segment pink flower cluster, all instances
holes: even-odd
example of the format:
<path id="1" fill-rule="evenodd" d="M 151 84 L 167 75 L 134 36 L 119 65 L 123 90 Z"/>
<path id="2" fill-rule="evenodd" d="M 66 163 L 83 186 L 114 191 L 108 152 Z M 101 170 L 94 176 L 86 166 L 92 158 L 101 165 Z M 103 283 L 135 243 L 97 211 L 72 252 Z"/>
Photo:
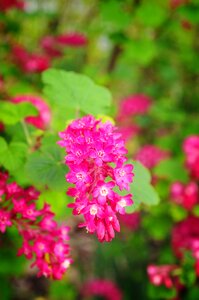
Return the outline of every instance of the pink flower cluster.
<path id="1" fill-rule="evenodd" d="M 40 73 L 49 68 L 50 66 L 50 61 L 48 57 L 46 55 L 33 53 L 29 53 L 24 47 L 19 45 L 15 45 L 12 50 L 12 55 L 15 62 L 24 72 L 29 73 Z"/>
<path id="2" fill-rule="evenodd" d="M 63 225 L 59 227 L 57 223 L 53 218 L 54 214 L 51 212 L 49 204 L 44 204 L 43 209 L 37 209 L 35 203 L 39 195 L 39 193 L 32 187 L 25 189 L 23 189 L 14 182 L 12 183 L 7 183 L 8 178 L 8 174 L 0 172 L 0 232 L 5 233 L 7 227 L 14 226 L 17 228 L 19 233 L 23 239 L 23 246 L 18 250 L 18 255 L 24 254 L 27 259 L 35 259 L 31 266 L 35 266 L 39 269 L 38 276 L 42 276 L 51 277 L 55 279 L 61 279 L 63 275 L 68 268 L 72 261 L 69 255 L 68 235 L 69 227 Z"/>
<path id="3" fill-rule="evenodd" d="M 26 118 L 26 122 L 36 127 L 43 130 L 47 128 L 50 123 L 51 119 L 51 111 L 49 107 L 45 101 L 41 98 L 37 96 L 31 95 L 19 95 L 12 98 L 11 101 L 15 103 L 28 102 L 32 103 L 37 109 L 39 113 L 39 115 L 37 116 L 29 116 Z"/>
<path id="4" fill-rule="evenodd" d="M 63 48 L 66 47 L 73 47 L 75 48 L 84 47 L 87 43 L 88 42 L 86 36 L 80 33 L 66 33 L 68 34 L 63 34 L 55 36 L 45 36 L 41 41 L 41 46 L 47 55 L 49 55 L 51 58 L 56 57 L 60 57 L 63 53 Z"/>
<path id="5" fill-rule="evenodd" d="M 133 231 L 138 229 L 139 226 L 141 221 L 141 216 L 139 212 L 133 212 L 135 213 L 130 213 L 122 215 L 121 215 L 119 219 L 123 225 L 124 225 L 128 228 Z"/>
<path id="6" fill-rule="evenodd" d="M 185 208 L 188 212 L 188 217 L 174 225 L 171 235 L 171 243 L 173 252 L 179 260 L 179 267 L 174 265 L 163 265 L 161 266 L 149 265 L 147 271 L 150 281 L 153 285 L 158 286 L 163 285 L 168 288 L 175 288 L 178 296 L 182 288 L 184 288 L 179 276 L 184 270 L 181 269 L 181 264 L 185 256 L 185 252 L 189 251 L 192 255 L 195 260 L 195 271 L 197 276 L 199 277 L 199 217 L 193 216 L 190 211 L 198 204 L 199 196 L 199 188 L 196 182 L 190 181 L 187 185 L 177 181 L 172 184 L 170 190 L 170 195 L 173 201 L 179 205 Z M 193 177 L 197 178 L 197 170 L 199 159 L 199 136 L 189 136 L 184 142 L 183 148 L 186 155 L 186 164 L 190 171 L 190 173 Z M 180 299 L 179 297 L 174 299 Z"/>
<path id="7" fill-rule="evenodd" d="M 154 168 L 157 165 L 163 160 L 169 157 L 169 153 L 167 151 L 163 150 L 158 147 L 154 145 L 145 145 L 140 149 L 135 158 L 139 161 L 146 167 L 150 169 Z"/>
<path id="8" fill-rule="evenodd" d="M 41 47 L 48 56 L 52 58 L 59 57 L 62 55 L 62 52 L 61 48 L 57 44 L 56 37 L 54 36 L 44 36 L 41 41 L 40 43 Z"/>
<path id="9" fill-rule="evenodd" d="M 177 8 L 186 4 L 190 1 L 188 0 L 170 0 L 170 7 L 173 9 L 177 9 Z"/>
<path id="10" fill-rule="evenodd" d="M 70 33 L 64 34 L 57 36 L 57 41 L 60 45 L 64 45 L 72 47 L 81 47 L 86 45 L 88 41 L 85 35 L 84 35 L 80 33 L 74 32 L 75 33 Z"/>
<path id="11" fill-rule="evenodd" d="M 183 145 L 183 149 L 185 153 L 186 157 L 186 165 L 190 172 L 192 177 L 198 180 L 199 180 L 199 135 L 194 135 L 186 138 Z"/>
<path id="12" fill-rule="evenodd" d="M 14 8 L 17 9 L 24 9 L 25 4 L 23 0 L 1 0 L 0 3 L 0 11 L 6 11 Z"/>
<path id="13" fill-rule="evenodd" d="M 182 206 L 187 210 L 192 210 L 194 206 L 198 203 L 199 197 L 199 192 L 198 185 L 194 182 L 190 182 L 190 183 L 186 185 L 181 183 L 182 182 L 176 182 L 171 185 L 171 196 L 174 202 Z"/>
<path id="14" fill-rule="evenodd" d="M 147 273 L 149 277 L 150 283 L 156 286 L 164 285 L 167 288 L 172 288 L 174 285 L 174 279 L 172 273 L 176 270 L 177 266 L 173 265 L 163 265 L 159 266 L 153 265 L 149 265 L 147 268 Z"/>
<path id="15" fill-rule="evenodd" d="M 121 135 L 116 132 L 116 128 L 109 122 L 103 124 L 100 120 L 96 120 L 93 116 L 87 116 L 74 121 L 59 135 L 62 139 L 58 144 L 65 148 L 67 153 L 66 159 L 66 163 L 69 167 L 70 171 L 66 176 L 66 180 L 70 183 L 74 183 L 75 187 L 69 188 L 67 194 L 75 198 L 75 203 L 70 204 L 69 207 L 73 208 L 73 215 L 83 214 L 85 221 L 80 227 L 85 227 L 90 234 L 96 232 L 100 242 L 105 241 L 111 241 L 115 235 L 115 230 L 120 232 L 120 225 L 116 213 L 125 214 L 125 207 L 133 204 L 131 193 L 125 196 L 121 196 L 113 190 L 116 186 L 121 190 L 125 189 L 129 191 L 129 185 L 132 181 L 133 177 L 133 165 L 123 163 L 127 160 L 124 155 L 127 153 Z"/>
<path id="16" fill-rule="evenodd" d="M 136 124 L 135 116 L 146 114 L 148 113 L 152 103 L 152 101 L 148 96 L 141 94 L 134 94 L 136 95 L 131 95 L 124 99 L 123 100 L 120 104 L 119 112 L 117 118 L 118 123 L 119 125 L 119 129 L 122 134 L 123 138 L 127 141 L 129 140 L 136 135 L 137 135 L 141 132 L 142 128 L 140 125 Z"/>
<path id="17" fill-rule="evenodd" d="M 141 129 L 138 125 L 134 124 L 130 124 L 131 122 L 128 124 L 128 121 L 127 124 L 124 124 L 120 125 L 119 130 L 120 134 L 121 133 L 124 140 L 127 141 L 129 140 L 140 133 Z"/>
<path id="18" fill-rule="evenodd" d="M 174 252 L 179 259 L 183 258 L 184 252 L 185 251 L 191 251 L 196 260 L 197 263 L 199 263 L 199 218 L 191 215 L 192 216 L 189 216 L 184 220 L 176 224 L 172 232 L 172 245 Z"/>
<path id="19" fill-rule="evenodd" d="M 116 284 L 109 280 L 98 279 L 94 279 L 85 284 L 82 289 L 82 295 L 87 298 L 87 297 L 94 296 L 100 296 L 107 300 L 122 300 L 122 294 L 120 290 L 116 285 Z"/>
<path id="20" fill-rule="evenodd" d="M 3 90 L 5 82 L 4 79 L 4 78 L 0 73 L 0 92 Z"/>
<path id="21" fill-rule="evenodd" d="M 152 100 L 147 96 L 143 94 L 134 94 L 136 95 L 131 95 L 124 99 L 121 104 L 118 118 L 120 121 L 130 116 L 141 115 L 148 113 L 152 103 Z"/>

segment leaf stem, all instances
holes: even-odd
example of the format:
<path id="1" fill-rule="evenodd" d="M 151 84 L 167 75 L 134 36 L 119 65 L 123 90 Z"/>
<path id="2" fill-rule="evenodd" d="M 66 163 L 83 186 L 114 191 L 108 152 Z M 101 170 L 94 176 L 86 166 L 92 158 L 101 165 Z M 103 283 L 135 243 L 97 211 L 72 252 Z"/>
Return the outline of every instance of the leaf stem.
<path id="1" fill-rule="evenodd" d="M 24 120 L 21 120 L 21 124 L 24 132 L 24 134 L 26 138 L 27 143 L 30 145 L 32 144 L 32 142 L 28 128 Z"/>

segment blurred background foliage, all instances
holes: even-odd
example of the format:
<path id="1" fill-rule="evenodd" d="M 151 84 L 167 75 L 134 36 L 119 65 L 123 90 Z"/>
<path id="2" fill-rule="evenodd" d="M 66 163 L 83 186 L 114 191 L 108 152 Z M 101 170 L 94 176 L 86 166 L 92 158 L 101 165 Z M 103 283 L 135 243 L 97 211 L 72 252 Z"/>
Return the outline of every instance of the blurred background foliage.
<path id="1" fill-rule="evenodd" d="M 1 118 L 1 112 L 6 110 L 1 106 L 0 118 L 6 123 L 6 130 L 1 136 L 19 144 L 9 144 L 5 154 L 0 157 L 0 162 L 10 173 L 17 182 L 25 186 L 33 183 L 41 192 L 39 205 L 46 199 L 52 206 L 58 220 L 65 220 L 72 228 L 71 240 L 72 254 L 75 262 L 61 282 L 36 278 L 34 271 L 30 270 L 24 258 L 16 258 L 16 249 L 20 242 L 14 230 L 10 230 L 0 238 L 0 274 L 1 284 L 0 299 L 30 300 L 35 299 L 69 300 L 82 299 L 81 290 L 84 282 L 93 278 L 112 279 L 122 291 L 124 300 L 137 299 L 174 299 L 176 291 L 156 288 L 149 284 L 146 271 L 147 265 L 153 262 L 157 264 L 171 264 L 176 263 L 170 244 L 170 237 L 173 224 L 185 218 L 188 212 L 184 209 L 171 203 L 169 193 L 170 183 L 178 180 L 187 183 L 188 176 L 183 164 L 182 142 L 189 134 L 199 134 L 199 86 L 198 81 L 199 59 L 199 0 L 182 1 L 168 0 L 46 0 L 26 0 L 24 10 L 11 9 L 0 12 L 0 72 L 3 82 L 0 88 L 1 99 L 6 100 L 18 94 L 32 94 L 42 95 L 51 106 L 53 111 L 53 119 L 51 129 L 45 134 L 29 125 L 29 130 L 32 141 L 39 143 L 42 136 L 42 146 L 34 151 L 27 150 L 21 120 L 30 113 L 34 114 L 33 107 L 25 107 L 23 111 L 11 113 L 11 106 L 7 117 Z M 123 225 L 121 233 L 110 244 L 101 244 L 76 227 L 78 221 L 71 216 L 71 210 L 65 207 L 69 201 L 65 193 L 67 186 L 65 182 L 66 167 L 62 164 L 64 153 L 56 144 L 58 131 L 65 128 L 66 122 L 74 118 L 74 110 L 66 101 L 64 110 L 50 98 L 58 97 L 55 90 L 47 88 L 45 76 L 37 73 L 24 73 L 12 59 L 12 45 L 21 44 L 30 52 L 42 53 L 41 39 L 46 36 L 55 36 L 67 32 L 78 32 L 86 36 L 88 41 L 84 47 L 64 47 L 62 56 L 51 59 L 50 66 L 67 71 L 74 71 L 89 76 L 96 83 L 109 89 L 113 98 L 113 105 L 106 110 L 103 109 L 109 101 L 109 96 L 105 96 L 103 104 L 98 105 L 95 91 L 90 105 L 83 103 L 85 111 L 92 108 L 95 114 L 105 114 L 115 118 L 120 111 L 121 100 L 130 94 L 146 94 L 152 99 L 153 104 L 148 114 L 136 117 L 133 121 L 144 129 L 141 133 L 128 140 L 127 144 L 130 158 L 135 158 L 135 154 L 144 144 L 152 144 L 170 152 L 171 158 L 162 162 L 152 170 L 153 175 L 161 178 L 155 187 L 161 198 L 161 204 L 150 207 L 141 204 L 139 226 L 131 228 Z M 184 289 L 179 299 L 195 300 L 199 297 L 198 286 L 194 279 L 190 284 L 191 288 Z M 186 275 L 192 279 L 192 262 L 187 261 Z M 71 83 L 77 91 L 78 87 L 78 80 Z M 64 89 L 60 97 L 66 96 Z M 198 216 L 198 206 L 194 212 Z"/>

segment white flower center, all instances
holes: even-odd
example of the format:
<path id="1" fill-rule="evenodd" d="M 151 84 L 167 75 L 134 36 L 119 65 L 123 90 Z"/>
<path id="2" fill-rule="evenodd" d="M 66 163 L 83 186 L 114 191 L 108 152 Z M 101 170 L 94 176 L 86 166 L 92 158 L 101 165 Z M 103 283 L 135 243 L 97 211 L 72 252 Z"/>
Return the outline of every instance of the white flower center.
<path id="1" fill-rule="evenodd" d="M 98 152 L 98 156 L 102 158 L 104 156 L 104 152 L 105 151 L 101 150 L 99 151 Z"/>
<path id="2" fill-rule="evenodd" d="M 98 206 L 94 205 L 92 207 L 91 205 L 90 212 L 91 215 L 96 215 L 98 211 L 97 207 Z"/>
<path id="3" fill-rule="evenodd" d="M 76 174 L 76 178 L 79 180 L 83 180 L 85 176 L 84 175 L 82 172 L 80 172 Z"/>
<path id="4" fill-rule="evenodd" d="M 66 269 L 70 266 L 70 261 L 69 260 L 65 260 L 62 264 L 62 267 Z"/>
<path id="5" fill-rule="evenodd" d="M 152 280 L 155 285 L 159 285 L 161 282 L 161 276 L 160 275 L 157 275 L 153 276 Z"/>
<path id="6" fill-rule="evenodd" d="M 122 177 L 126 175 L 126 172 L 122 169 L 119 170 L 119 175 Z"/>
<path id="7" fill-rule="evenodd" d="M 108 189 L 104 186 L 102 186 L 100 190 L 101 197 L 102 196 L 107 196 L 108 194 Z"/>
<path id="8" fill-rule="evenodd" d="M 126 205 L 126 200 L 125 199 L 121 199 L 118 203 L 121 207 L 125 207 Z"/>

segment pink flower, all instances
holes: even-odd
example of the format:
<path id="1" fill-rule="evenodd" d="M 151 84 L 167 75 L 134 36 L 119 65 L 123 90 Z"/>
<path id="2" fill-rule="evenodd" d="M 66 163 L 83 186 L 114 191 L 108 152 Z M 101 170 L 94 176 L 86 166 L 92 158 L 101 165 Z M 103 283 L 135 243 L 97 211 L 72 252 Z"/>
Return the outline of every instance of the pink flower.
<path id="1" fill-rule="evenodd" d="M 145 95 L 141 94 L 134 94 L 136 95 L 131 95 L 127 97 L 121 102 L 119 114 L 118 118 L 120 121 L 124 120 L 130 116 L 141 115 L 148 113 L 149 110 L 152 104 L 152 102 L 151 98 Z"/>
<path id="2" fill-rule="evenodd" d="M 125 215 L 126 215 L 125 212 L 125 207 L 127 206 L 131 206 L 133 203 L 132 199 L 132 195 L 130 194 L 128 194 L 128 195 L 120 197 L 119 197 L 118 201 L 116 205 L 116 212 L 117 210 L 120 214 Z"/>
<path id="3" fill-rule="evenodd" d="M 0 230 L 3 234 L 6 230 L 6 228 L 11 226 L 12 224 L 10 217 L 10 216 L 9 212 L 5 211 L 1 209 L 0 210 Z"/>
<path id="4" fill-rule="evenodd" d="M 170 0 L 170 5 L 171 9 L 177 9 L 177 8 L 186 4 L 190 1 L 188 0 Z"/>
<path id="5" fill-rule="evenodd" d="M 51 111 L 49 107 L 45 101 L 41 98 L 37 96 L 31 95 L 19 95 L 12 98 L 11 101 L 15 103 L 28 102 L 32 103 L 37 109 L 39 113 L 39 115 L 37 116 L 30 116 L 26 118 L 26 122 L 38 128 L 43 130 L 47 127 L 48 127 L 51 121 Z"/>
<path id="6" fill-rule="evenodd" d="M 74 121 L 67 127 L 65 131 L 60 133 L 62 140 L 57 143 L 66 149 L 67 155 L 65 160 L 70 170 L 66 176 L 66 180 L 71 183 L 75 184 L 75 188 L 69 188 L 67 194 L 74 198 L 75 202 L 67 206 L 73 208 L 73 215 L 83 214 L 85 222 L 79 225 L 86 228 L 89 233 L 96 233 L 100 242 L 107 241 L 111 241 L 115 235 L 115 231 L 120 231 L 120 225 L 117 217 L 117 213 L 124 214 L 126 206 L 132 205 L 132 195 L 120 196 L 113 189 L 118 186 L 122 190 L 124 189 L 129 190 L 129 185 L 132 181 L 133 175 L 133 166 L 129 164 L 125 165 L 126 157 L 123 155 L 127 152 L 124 146 L 124 141 L 121 139 L 121 135 L 116 132 L 116 128 L 110 123 L 101 124 L 100 120 L 96 120 L 90 115 Z"/>
<path id="7" fill-rule="evenodd" d="M 13 59 L 15 63 L 19 66 L 21 70 L 27 73 L 40 73 L 49 68 L 50 66 L 50 62 L 49 58 L 45 55 L 38 54 L 34 53 L 29 53 L 23 46 L 19 45 L 15 45 L 12 50 Z"/>
<path id="8" fill-rule="evenodd" d="M 50 62 L 47 56 L 43 55 L 35 54 L 30 54 L 27 60 L 22 62 L 21 66 L 24 71 L 28 73 L 40 73 L 42 72 L 50 67 Z"/>
<path id="9" fill-rule="evenodd" d="M 124 124 L 120 125 L 119 126 L 119 131 L 121 134 L 124 140 L 127 141 L 129 140 L 140 133 L 141 129 L 137 124 L 127 124 L 123 125 Z"/>
<path id="10" fill-rule="evenodd" d="M 161 149 L 154 145 L 144 145 L 139 151 L 135 157 L 135 159 L 139 161 L 146 167 L 150 169 L 154 168 L 157 165 L 163 160 L 168 158 L 169 157 L 169 153 L 166 151 Z"/>
<path id="11" fill-rule="evenodd" d="M 108 198 L 109 200 L 113 199 L 114 193 L 112 190 L 112 189 L 115 185 L 115 183 L 114 182 L 110 182 L 106 183 L 102 181 L 99 181 L 96 186 L 96 188 L 94 188 L 93 195 L 93 196 L 98 199 L 96 200 L 100 203 L 98 204 L 105 204 Z"/>
<path id="12" fill-rule="evenodd" d="M 70 251 L 68 243 L 69 238 L 68 233 L 70 228 L 64 225 L 60 226 L 53 219 L 54 214 L 50 211 L 50 206 L 46 204 L 40 210 L 36 208 L 36 201 L 39 194 L 32 186 L 24 190 L 15 183 L 16 182 L 7 184 L 8 174 L 0 172 L 0 196 L 2 196 L 2 200 L 0 203 L 4 208 L 0 209 L 0 230 L 3 234 L 9 226 L 16 226 L 17 229 L 23 240 L 22 246 L 18 251 L 18 255 L 24 255 L 28 259 L 34 259 L 32 266 L 36 266 L 39 269 L 38 276 L 52 277 L 55 279 L 61 279 L 64 274 L 72 262 L 70 256 Z"/>
<path id="13" fill-rule="evenodd" d="M 6 11 L 14 8 L 17 9 L 24 9 L 25 3 L 23 0 L 1 0 L 0 3 L 0 11 Z"/>
<path id="14" fill-rule="evenodd" d="M 5 80 L 4 82 L 4 78 L 0 73 L 0 90 L 1 92 L 4 88 Z"/>
<path id="15" fill-rule="evenodd" d="M 1 121 L 0 123 L 0 132 L 4 131 L 5 127 L 3 123 Z"/>
<path id="16" fill-rule="evenodd" d="M 47 253 L 49 252 L 49 248 L 48 241 L 47 241 L 41 237 L 38 237 L 34 242 L 33 248 L 32 249 L 35 253 L 37 257 L 41 258 L 42 257 Z"/>
<path id="17" fill-rule="evenodd" d="M 181 21 L 181 24 L 182 28 L 188 31 L 190 31 L 193 27 L 193 26 L 188 20 L 184 19 Z"/>
<path id="18" fill-rule="evenodd" d="M 171 189 L 171 196 L 173 200 L 173 201 L 182 206 L 186 209 L 188 210 L 192 210 L 193 207 L 197 204 L 199 197 L 199 192 L 198 185 L 194 182 L 190 182 L 189 184 L 185 185 L 179 182 L 176 182 L 172 184 Z"/>
<path id="19" fill-rule="evenodd" d="M 139 212 L 135 212 L 133 213 L 121 215 L 119 219 L 120 219 L 121 223 L 127 227 L 128 228 L 134 231 L 135 229 L 136 231 L 140 224 L 140 214 Z"/>
<path id="20" fill-rule="evenodd" d="M 185 139 L 183 145 L 183 149 L 185 153 L 186 157 L 186 165 L 190 172 L 193 178 L 199 179 L 199 136 L 197 135 L 192 135 L 194 136 L 190 136 Z"/>
<path id="21" fill-rule="evenodd" d="M 122 300 L 122 294 L 118 286 L 113 282 L 109 280 L 99 279 L 94 279 L 90 281 L 84 284 L 84 285 L 82 288 L 82 295 L 87 298 L 87 297 L 94 296 L 100 296 L 107 300 Z"/>
<path id="22" fill-rule="evenodd" d="M 167 288 L 171 288 L 175 285 L 174 284 L 172 276 L 172 272 L 177 268 L 175 265 L 163 265 L 159 266 L 153 265 L 149 265 L 147 268 L 147 273 L 149 277 L 150 283 L 156 286 L 164 285 Z"/>
<path id="23" fill-rule="evenodd" d="M 122 167 L 118 167 L 114 169 L 114 175 L 116 182 L 120 189 L 120 190 L 124 189 L 129 190 L 129 183 L 133 182 L 132 181 L 132 174 L 133 166 L 129 164 L 127 164 Z"/>
<path id="24" fill-rule="evenodd" d="M 88 42 L 87 38 L 83 34 L 77 33 L 67 33 L 69 34 L 64 34 L 57 36 L 56 41 L 61 45 L 73 47 L 84 47 L 87 43 Z"/>
<path id="25" fill-rule="evenodd" d="M 60 48 L 57 44 L 56 37 L 54 36 L 46 36 L 42 38 L 41 42 L 41 46 L 44 50 L 46 54 L 53 58 L 58 57 L 60 57 L 62 54 L 62 52 Z"/>
<path id="26" fill-rule="evenodd" d="M 199 218 L 191 215 L 184 220 L 176 224 L 172 232 L 172 247 L 175 254 L 178 258 L 182 259 L 184 256 L 184 252 L 186 251 L 190 251 L 195 259 L 196 263 L 195 268 L 196 266 L 196 273 L 198 277 L 199 275 L 198 271 L 199 259 Z"/>

